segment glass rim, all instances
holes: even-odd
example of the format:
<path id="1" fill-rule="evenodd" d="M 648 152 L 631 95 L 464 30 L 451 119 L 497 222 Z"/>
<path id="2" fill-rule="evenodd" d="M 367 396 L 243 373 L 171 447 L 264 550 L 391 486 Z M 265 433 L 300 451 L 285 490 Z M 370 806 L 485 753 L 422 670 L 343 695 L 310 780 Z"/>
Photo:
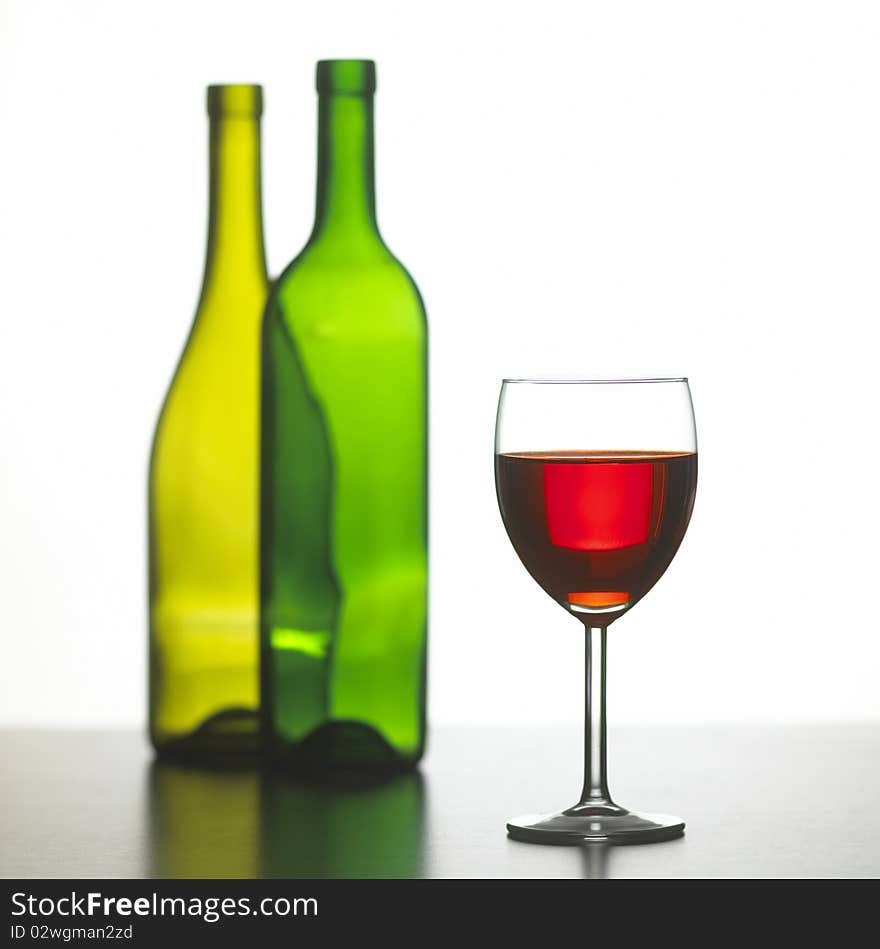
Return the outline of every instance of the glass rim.
<path id="1" fill-rule="evenodd" d="M 502 379 L 502 384 L 571 385 L 609 385 L 632 384 L 688 383 L 688 377 L 644 377 L 622 378 L 589 378 L 517 377 L 506 377 Z"/>

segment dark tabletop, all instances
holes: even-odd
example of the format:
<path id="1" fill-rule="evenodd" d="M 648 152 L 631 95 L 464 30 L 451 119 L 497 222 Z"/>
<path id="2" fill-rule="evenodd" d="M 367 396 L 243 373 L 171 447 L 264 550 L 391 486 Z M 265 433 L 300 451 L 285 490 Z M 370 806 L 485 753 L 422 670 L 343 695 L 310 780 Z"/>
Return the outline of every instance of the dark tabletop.
<path id="1" fill-rule="evenodd" d="M 623 847 L 541 847 L 507 839 L 504 819 L 524 813 L 557 810 L 574 803 L 580 788 L 581 746 L 579 734 L 571 729 L 438 728 L 431 733 L 429 752 L 420 771 L 368 787 L 327 787 L 248 769 L 236 771 L 207 770 L 154 761 L 142 736 L 136 732 L 0 731 L 0 874 L 6 877 L 445 877 L 449 878 L 680 877 L 875 877 L 880 875 L 880 726 L 625 728 L 610 731 L 609 746 L 611 789 L 619 803 L 632 808 L 678 815 L 688 821 L 685 838 L 665 843 Z"/>

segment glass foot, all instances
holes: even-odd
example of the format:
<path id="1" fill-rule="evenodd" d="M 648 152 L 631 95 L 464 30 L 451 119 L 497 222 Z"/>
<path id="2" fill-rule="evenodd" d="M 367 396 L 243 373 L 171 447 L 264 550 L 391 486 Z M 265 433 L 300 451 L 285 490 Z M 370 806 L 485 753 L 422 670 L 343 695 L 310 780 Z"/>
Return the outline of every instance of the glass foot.
<path id="1" fill-rule="evenodd" d="M 586 842 L 609 843 L 618 845 L 657 842 L 676 838 L 684 834 L 685 822 L 679 818 L 667 815 L 632 812 L 616 805 L 579 804 L 562 812 L 549 815 L 525 815 L 507 822 L 507 830 L 510 837 L 525 842 L 556 845 L 576 845 Z"/>

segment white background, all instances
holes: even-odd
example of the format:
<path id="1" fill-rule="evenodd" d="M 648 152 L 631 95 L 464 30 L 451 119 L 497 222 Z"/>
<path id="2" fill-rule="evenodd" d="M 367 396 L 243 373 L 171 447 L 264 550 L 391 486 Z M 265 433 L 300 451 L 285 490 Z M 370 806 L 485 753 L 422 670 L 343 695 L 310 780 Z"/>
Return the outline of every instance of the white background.
<path id="1" fill-rule="evenodd" d="M 145 472 L 152 425 L 194 311 L 201 272 L 206 216 L 206 83 L 264 83 L 264 200 L 269 268 L 275 274 L 305 242 L 312 219 L 315 146 L 314 60 L 366 56 L 378 60 L 377 159 L 380 222 L 387 241 L 411 269 L 427 300 L 432 336 L 432 545 L 431 714 L 434 722 L 575 722 L 581 711 L 580 629 L 529 580 L 506 539 L 493 498 L 492 435 L 498 380 L 508 374 L 687 374 L 691 378 L 700 438 L 700 481 L 695 516 L 678 558 L 652 593 L 610 633 L 610 713 L 614 721 L 858 720 L 880 718 L 880 647 L 873 601 L 878 561 L 877 319 L 880 300 L 880 6 L 871 2 L 506 2 L 123 2 L 6 0 L 0 4 L 0 381 L 0 723 L 126 724 L 143 722 L 145 706 Z"/>

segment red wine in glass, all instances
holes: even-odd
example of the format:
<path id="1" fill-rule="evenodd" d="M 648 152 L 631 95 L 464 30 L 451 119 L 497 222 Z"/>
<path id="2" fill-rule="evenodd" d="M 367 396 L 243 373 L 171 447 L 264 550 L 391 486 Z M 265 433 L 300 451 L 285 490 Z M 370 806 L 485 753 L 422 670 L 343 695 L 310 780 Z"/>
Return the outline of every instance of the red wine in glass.
<path id="1" fill-rule="evenodd" d="M 496 455 L 496 484 L 502 517 L 513 547 L 533 578 L 552 598 L 593 625 L 607 626 L 642 597 L 666 570 L 683 539 L 693 507 L 697 476 L 696 452 L 567 450 L 503 453 Z"/>

